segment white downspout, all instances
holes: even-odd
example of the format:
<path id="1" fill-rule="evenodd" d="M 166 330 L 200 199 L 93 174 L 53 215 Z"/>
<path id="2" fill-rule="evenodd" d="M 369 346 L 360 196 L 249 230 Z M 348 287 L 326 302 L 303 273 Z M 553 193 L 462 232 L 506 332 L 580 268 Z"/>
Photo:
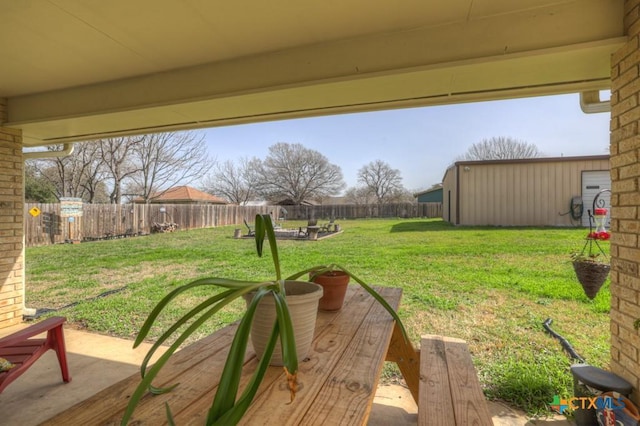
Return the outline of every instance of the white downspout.
<path id="1" fill-rule="evenodd" d="M 23 162 L 30 159 L 52 158 L 57 157 L 62 157 L 70 155 L 73 151 L 74 147 L 74 143 L 65 143 L 62 150 L 54 151 L 45 151 L 23 152 Z M 23 318 L 26 316 L 31 317 L 35 317 L 37 313 L 36 308 L 28 308 L 26 305 L 26 274 L 22 273 L 22 306 Z M 26 233 L 23 224 L 23 237 L 22 252 L 23 266 L 26 261 L 26 256 L 25 252 L 26 248 Z M 23 184 L 23 203 L 25 199 L 25 167 L 23 167 L 23 174 L 22 178 Z"/>
<path id="2" fill-rule="evenodd" d="M 65 143 L 62 150 L 52 151 L 43 151 L 27 152 L 23 152 L 23 160 L 47 158 L 64 157 L 70 155 L 73 151 L 74 147 L 74 143 Z"/>
<path id="3" fill-rule="evenodd" d="M 611 112 L 611 105 L 610 100 L 600 100 L 600 91 L 586 91 L 584 92 L 580 92 L 580 107 L 584 113 L 594 113 Z"/>

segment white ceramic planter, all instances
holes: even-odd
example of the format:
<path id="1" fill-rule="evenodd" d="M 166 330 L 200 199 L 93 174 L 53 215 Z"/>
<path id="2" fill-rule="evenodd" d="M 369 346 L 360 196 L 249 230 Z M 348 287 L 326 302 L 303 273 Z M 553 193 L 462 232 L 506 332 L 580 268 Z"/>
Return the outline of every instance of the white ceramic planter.
<path id="1" fill-rule="evenodd" d="M 301 281 L 285 281 L 285 287 L 287 303 L 291 314 L 298 357 L 300 361 L 307 356 L 313 339 L 318 309 L 318 303 L 323 294 L 323 289 L 319 284 Z M 273 297 L 269 295 L 262 299 L 257 309 L 251 329 L 251 341 L 258 359 L 261 358 L 272 330 L 276 315 Z M 278 339 L 270 364 L 278 366 L 283 366 L 280 342 Z M 247 305 L 254 295 L 249 293 L 245 298 Z"/>

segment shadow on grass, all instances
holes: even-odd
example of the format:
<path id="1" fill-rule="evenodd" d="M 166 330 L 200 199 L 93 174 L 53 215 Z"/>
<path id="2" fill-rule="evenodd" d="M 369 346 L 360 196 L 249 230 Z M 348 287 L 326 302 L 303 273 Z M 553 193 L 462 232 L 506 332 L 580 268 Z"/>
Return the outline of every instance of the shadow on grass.
<path id="1" fill-rule="evenodd" d="M 423 221 L 415 221 L 403 222 L 396 224 L 392 227 L 390 232 L 425 232 L 448 231 L 466 231 L 489 230 L 542 230 L 540 231 L 559 229 L 574 229 L 574 228 L 556 227 L 519 226 L 494 226 L 490 225 L 478 226 L 457 226 L 439 219 L 427 219 Z M 581 229 L 581 227 L 574 227 L 577 229 Z"/>
<path id="2" fill-rule="evenodd" d="M 419 221 L 403 222 L 396 224 L 392 227 L 390 232 L 423 232 L 446 231 L 456 229 L 454 226 L 448 223 L 441 220 L 432 220 Z"/>

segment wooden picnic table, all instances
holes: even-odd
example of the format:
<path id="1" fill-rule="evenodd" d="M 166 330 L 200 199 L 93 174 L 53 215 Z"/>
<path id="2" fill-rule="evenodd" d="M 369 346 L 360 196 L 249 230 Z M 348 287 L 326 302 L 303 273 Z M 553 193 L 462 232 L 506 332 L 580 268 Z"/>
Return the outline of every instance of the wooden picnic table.
<path id="1" fill-rule="evenodd" d="M 299 364 L 299 390 L 294 401 L 290 404 L 290 397 L 282 367 L 270 367 L 259 392 L 241 424 L 252 425 L 366 425 L 373 402 L 379 378 L 391 341 L 393 350 L 403 359 L 402 352 L 416 355 L 410 345 L 405 347 L 392 318 L 374 299 L 359 286 L 351 285 L 343 308 L 336 312 L 319 312 L 314 338 L 310 352 Z M 219 381 L 221 371 L 237 325 L 232 324 L 180 350 L 165 366 L 154 383 L 155 386 L 168 386 L 180 382 L 179 386 L 168 394 L 156 396 L 147 395 L 140 401 L 130 424 L 158 425 L 166 424 L 165 401 L 169 404 L 177 425 L 203 425 Z M 104 425 L 119 424 L 129 399 L 140 380 L 140 374 L 135 374 L 48 420 L 44 425 Z M 396 309 L 400 305 L 401 289 L 379 287 L 378 292 Z M 250 345 L 245 357 L 244 382 L 248 380 L 257 365 L 253 350 Z M 417 369 L 414 384 L 408 383 L 417 396 Z"/>

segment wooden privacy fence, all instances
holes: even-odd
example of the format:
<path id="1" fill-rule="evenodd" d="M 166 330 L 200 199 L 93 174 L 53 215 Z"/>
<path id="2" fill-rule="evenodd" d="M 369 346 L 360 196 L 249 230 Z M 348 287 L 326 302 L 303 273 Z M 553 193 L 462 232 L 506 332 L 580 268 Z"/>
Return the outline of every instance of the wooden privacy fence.
<path id="1" fill-rule="evenodd" d="M 305 220 L 310 218 L 323 219 L 348 219 L 382 217 L 442 217 L 442 203 L 417 203 L 395 204 L 380 206 L 353 205 L 293 206 L 256 206 L 168 204 L 164 205 L 148 204 L 83 204 L 81 209 L 72 213 L 62 212 L 60 204 L 26 203 L 24 216 L 25 241 L 26 247 L 60 243 L 124 237 L 149 234 L 155 224 L 176 224 L 178 230 L 234 225 L 243 226 L 243 218 L 252 223 L 256 214 L 264 214 L 273 213 L 275 220 L 280 218 Z"/>
<path id="2" fill-rule="evenodd" d="M 283 217 L 283 210 L 286 211 L 286 219 L 328 219 L 332 218 L 341 219 L 376 218 L 385 218 L 398 217 L 403 218 L 438 217 L 442 217 L 442 203 L 396 203 L 398 204 L 372 205 L 356 205 L 352 204 L 303 206 L 276 206 L 274 212 L 279 212 L 279 217 Z"/>

